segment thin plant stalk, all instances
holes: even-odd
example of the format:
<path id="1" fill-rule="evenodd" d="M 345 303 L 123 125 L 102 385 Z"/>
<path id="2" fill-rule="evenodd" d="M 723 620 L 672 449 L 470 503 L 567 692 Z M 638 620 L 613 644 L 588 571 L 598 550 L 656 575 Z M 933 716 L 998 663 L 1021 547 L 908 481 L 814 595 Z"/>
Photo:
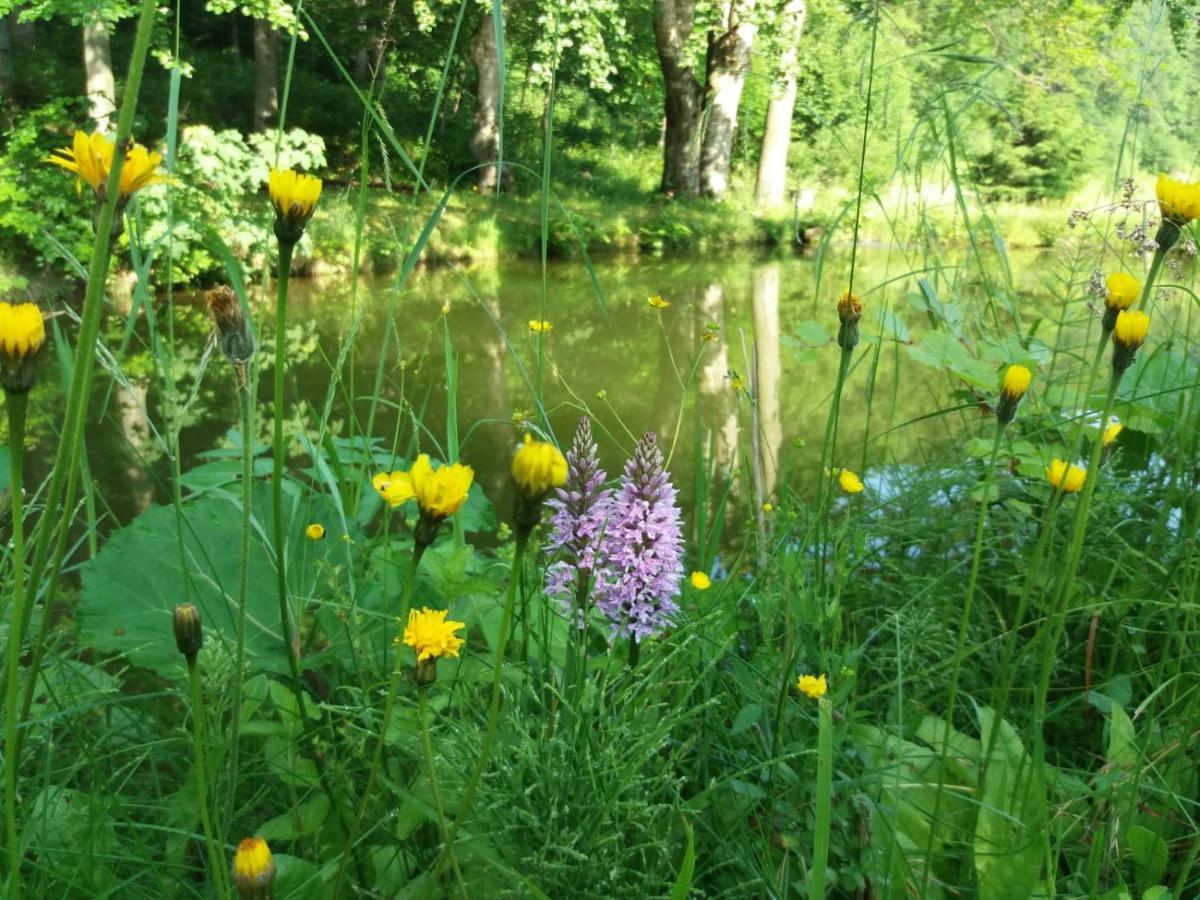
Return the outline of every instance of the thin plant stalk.
<path id="1" fill-rule="evenodd" d="M 10 607 L 12 611 L 7 656 L 5 731 L 5 816 L 8 851 L 8 896 L 19 900 L 21 893 L 21 872 L 20 831 L 18 826 L 16 805 L 17 787 L 17 733 L 20 723 L 17 713 L 19 665 L 24 610 L 25 566 L 23 491 L 23 451 L 28 394 L 24 391 L 6 392 L 10 453 L 10 485 L 13 540 L 11 581 L 13 588 Z M 36 679 L 36 670 L 30 670 L 30 679 Z"/>
<path id="2" fill-rule="evenodd" d="M 277 299 L 275 332 L 273 449 L 272 504 L 274 523 L 274 544 L 277 572 L 277 583 L 282 636 L 302 720 L 306 718 L 304 694 L 299 663 L 299 649 L 295 646 L 289 599 L 286 560 L 287 536 L 283 514 L 283 480 L 286 452 L 284 440 L 284 379 L 286 360 L 286 334 L 288 289 L 294 244 L 287 241 L 280 241 L 277 280 Z"/>
<path id="3" fill-rule="evenodd" d="M 429 686 L 420 686 L 418 690 L 418 712 L 421 728 L 422 745 L 434 804 L 438 817 L 439 832 L 444 845 L 448 847 L 449 833 L 437 777 L 429 726 L 427 696 Z M 461 894 L 465 899 L 469 896 L 458 864 L 452 848 L 449 848 L 449 859 Z"/>
<path id="4" fill-rule="evenodd" d="M 353 853 L 354 843 L 358 836 L 374 783 L 381 765 L 384 747 L 395 710 L 395 702 L 398 694 L 402 672 L 400 652 L 398 648 L 394 656 L 393 670 L 389 683 L 384 712 L 367 777 L 347 838 L 335 881 L 333 893 L 335 900 L 340 894 L 347 864 Z M 415 544 L 407 581 L 401 600 L 400 619 L 401 629 L 405 626 L 415 586 L 419 564 L 425 549 L 425 545 Z"/>
<path id="5" fill-rule="evenodd" d="M 225 857 L 215 836 L 209 806 L 210 800 L 207 773 L 204 720 L 205 716 L 199 670 L 197 660 L 193 657 L 188 660 L 188 671 L 190 684 L 193 720 L 193 729 L 198 802 L 212 876 L 221 898 L 230 896 L 226 875 Z"/>
<path id="6" fill-rule="evenodd" d="M 452 853 L 455 840 L 462 823 L 468 814 L 490 758 L 499 717 L 501 694 L 501 682 L 506 646 L 513 619 L 517 585 L 523 566 L 529 534 L 523 531 L 517 534 L 512 570 L 496 646 L 488 717 L 480 753 L 459 805 L 449 836 L 435 869 L 435 877 L 442 869 Z"/>
<path id="7" fill-rule="evenodd" d="M 1006 426 L 997 419 L 985 476 L 976 525 L 971 564 L 965 596 L 962 606 L 949 687 L 945 717 L 945 732 L 943 736 L 937 788 L 935 792 L 931 822 L 936 825 L 945 786 L 945 775 L 949 754 L 951 729 L 966 641 L 983 552 L 983 542 L 995 470 Z M 922 884 L 922 895 L 926 892 L 931 871 L 931 862 L 936 829 L 931 827 L 924 854 Z"/>
<path id="8" fill-rule="evenodd" d="M 818 733 L 816 798 L 812 866 L 810 871 L 808 897 L 820 900 L 826 896 L 826 874 L 830 844 L 832 809 L 833 732 L 832 707 L 828 699 L 822 697 L 818 702 Z"/>
<path id="9" fill-rule="evenodd" d="M 239 386 L 242 436 L 242 509 L 240 558 L 234 682 L 229 753 L 229 786 L 225 817 L 226 824 L 230 823 L 238 783 L 240 723 L 245 665 L 245 643 L 251 543 L 251 523 L 253 487 L 253 424 L 254 402 L 252 387 L 251 363 L 245 364 L 245 383 Z"/>
<path id="10" fill-rule="evenodd" d="M 105 288 L 110 259 L 113 227 L 118 213 L 119 189 L 126 147 L 130 137 L 157 7 L 157 0 L 142 0 L 136 34 L 118 118 L 114 150 L 104 200 L 95 221 L 95 234 L 62 429 L 46 496 L 45 509 L 53 511 L 70 510 L 74 503 L 77 477 L 81 469 L 81 453 Z M 59 575 L 63 563 L 72 516 L 44 516 L 37 528 L 28 580 L 33 587 L 28 593 L 22 619 L 27 623 L 45 573 L 47 588 L 38 637 L 32 646 L 31 674 L 39 671 L 50 624 Z M 22 707 L 22 718 L 28 718 L 36 685 L 36 674 L 27 681 Z"/>

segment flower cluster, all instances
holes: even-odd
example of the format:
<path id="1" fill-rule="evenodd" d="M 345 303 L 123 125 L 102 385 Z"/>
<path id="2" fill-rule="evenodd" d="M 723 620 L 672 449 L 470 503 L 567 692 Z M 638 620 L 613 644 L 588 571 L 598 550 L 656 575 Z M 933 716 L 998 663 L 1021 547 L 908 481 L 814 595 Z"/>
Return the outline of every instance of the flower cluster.
<path id="1" fill-rule="evenodd" d="M 560 599 L 570 614 L 574 614 L 582 626 L 583 610 L 577 608 L 577 599 L 587 588 L 588 582 L 604 559 L 603 540 L 612 502 L 612 491 L 603 487 L 607 475 L 600 465 L 589 419 L 585 416 L 581 419 L 571 448 L 566 456 L 567 468 L 566 482 L 548 502 L 553 514 L 551 534 L 547 543 L 547 550 L 560 556 L 546 569 L 546 590 L 549 595 Z"/>
<path id="2" fill-rule="evenodd" d="M 640 639 L 660 633 L 670 625 L 679 608 L 675 602 L 683 576 L 680 510 L 676 502 L 676 490 L 670 481 L 655 435 L 649 431 L 642 439 L 625 467 L 619 490 L 613 498 L 603 542 L 604 566 L 597 574 L 595 588 L 596 605 L 612 623 L 615 634 L 627 634 Z"/>

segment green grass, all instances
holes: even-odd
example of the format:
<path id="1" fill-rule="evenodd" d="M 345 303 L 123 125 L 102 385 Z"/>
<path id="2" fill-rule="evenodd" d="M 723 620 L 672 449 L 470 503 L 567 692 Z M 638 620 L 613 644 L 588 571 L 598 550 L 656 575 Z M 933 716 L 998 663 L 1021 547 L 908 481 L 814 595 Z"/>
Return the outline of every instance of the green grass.
<path id="1" fill-rule="evenodd" d="M 81 318 L 58 317 L 31 401 L 51 404 L 59 445 L 45 482 L 24 472 L 27 542 L 4 543 L 2 596 L 7 655 L 6 886 L 29 897 L 206 897 L 218 893 L 238 840 L 258 833 L 274 851 L 276 897 L 467 896 L 511 897 L 981 896 L 1193 897 L 1200 888 L 1196 755 L 1200 721 L 1197 659 L 1200 402 L 1193 260 L 1176 249 L 1144 303 L 1153 320 L 1149 342 L 1109 395 L 1109 358 L 1086 287 L 1093 272 L 1145 266 L 1115 227 L 1142 214 L 1107 206 L 1070 231 L 1062 211 L 985 204 L 948 147 L 928 191 L 878 205 L 868 187 L 823 201 L 828 243 L 887 240 L 896 259 L 882 282 L 853 281 L 870 310 L 809 418 L 771 436 L 769 386 L 751 380 L 715 399 L 698 375 L 710 343 L 664 358 L 659 375 L 679 393 L 675 431 L 693 432 L 685 567 L 719 574 L 704 592 L 682 581 L 676 625 L 636 649 L 594 611 L 578 634 L 544 588 L 546 524 L 524 545 L 509 486 L 479 485 L 424 552 L 413 506 L 388 508 L 370 484 L 375 473 L 406 469 L 418 451 L 480 467 L 471 433 L 498 423 L 460 420 L 461 365 L 472 347 L 448 315 L 429 333 L 416 379 L 395 348 L 419 343 L 400 297 L 418 262 L 559 256 L 604 290 L 586 249 L 709 251 L 781 233 L 738 206 L 644 202 L 644 183 L 617 205 L 546 163 L 538 193 L 496 200 L 465 192 L 323 197 L 308 265 L 349 272 L 346 247 L 362 251 L 361 267 L 394 267 L 395 286 L 369 383 L 354 382 L 365 308 L 356 293 L 322 395 L 300 396 L 291 369 L 304 326 L 270 321 L 274 253 L 251 269 L 213 245 L 262 346 L 242 391 L 218 351 L 198 362 L 174 330 L 188 313 L 138 292 L 142 321 L 101 316 L 114 200 L 102 210 Z M 113 522 L 83 463 L 97 454 L 85 425 L 131 373 L 169 400 L 144 411 L 171 503 Z M 925 367 L 946 388 L 921 416 L 942 422 L 952 453 L 899 461 L 885 441 L 912 386 L 900 383 L 900 357 Z M 541 434 L 564 410 L 545 407 L 559 373 L 543 341 L 499 332 L 509 384 Z M 410 650 L 393 651 L 409 601 L 466 623 L 462 653 L 438 662 L 436 682 L 418 689 Z M 766 483 L 765 464 L 786 439 L 818 443 L 823 464 L 860 472 L 867 489 L 847 495 L 826 475 Z M 179 463 L 188 408 L 206 390 L 228 417 L 229 447 L 187 471 Z M 1022 305 L 1005 250 L 1025 242 L 1054 245 L 1040 274 L 1054 300 Z M 814 315 L 825 331 L 793 350 L 795 366 L 832 359 L 839 284 L 824 283 Z M 992 413 L 1003 365 L 1031 366 L 1035 381 L 1012 424 L 998 432 Z M 186 601 L 203 610 L 206 640 L 191 675 L 171 636 L 171 608 Z M 1051 457 L 1089 461 L 1084 490 L 1058 497 L 1042 474 Z M 626 450 L 620 397 L 570 401 Z M 723 460 L 707 413 L 728 402 L 745 439 Z M 912 303 L 929 326 L 912 338 L 877 314 Z M 830 692 L 818 702 L 794 689 L 798 674 L 827 674 Z M 1114 409 L 1128 426 L 1113 447 L 1102 447 L 1097 422 Z M 569 317 L 543 279 L 539 310 L 565 328 Z M 432 389 L 448 395 L 444 432 L 426 414 Z M 141 61 L 137 51 L 120 122 L 129 130 Z M 489 293 L 480 275 L 457 268 L 484 309 Z M 846 420 L 866 407 L 865 439 L 850 441 Z M 948 103 L 921 127 L 954 124 Z M 727 351 L 742 360 L 741 335 L 722 334 Z M 310 521 L 326 525 L 322 542 L 303 536 Z"/>

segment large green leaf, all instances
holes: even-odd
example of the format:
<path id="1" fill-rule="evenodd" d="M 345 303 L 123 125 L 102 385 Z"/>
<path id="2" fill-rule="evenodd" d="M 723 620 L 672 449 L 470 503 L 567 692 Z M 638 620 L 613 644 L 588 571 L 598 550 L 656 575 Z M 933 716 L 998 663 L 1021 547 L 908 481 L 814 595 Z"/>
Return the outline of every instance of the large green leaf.
<path id="1" fill-rule="evenodd" d="M 176 603 L 193 602 L 201 612 L 206 642 L 218 642 L 232 652 L 236 639 L 240 564 L 241 494 L 210 487 L 201 497 L 183 504 L 183 548 L 181 553 L 176 513 L 172 507 L 152 506 L 130 525 L 116 532 L 97 556 L 82 566 L 82 596 L 79 623 L 84 640 L 102 652 L 122 654 L 135 664 L 168 672 L 183 663 L 173 640 L 171 613 Z M 346 567 L 355 544 L 337 539 L 336 515 L 325 497 L 316 494 L 311 505 L 301 503 L 302 489 L 295 483 L 285 482 L 284 514 L 287 519 L 289 580 L 294 616 L 298 614 L 300 598 L 313 605 L 323 601 L 322 573 Z M 269 484 L 258 483 L 253 490 L 246 628 L 247 664 L 282 673 L 288 669 L 282 645 L 274 556 L 270 538 L 273 532 Z M 324 523 L 330 536 L 322 541 L 309 541 L 304 535 L 303 508 L 308 507 L 305 518 Z"/>
<path id="2" fill-rule="evenodd" d="M 992 742 L 993 729 L 997 729 L 994 753 L 988 767 L 974 835 L 974 852 L 979 900 L 1025 900 L 1031 896 L 1040 871 L 1042 855 L 1038 836 L 1045 800 L 1044 777 L 1040 771 L 1033 771 L 1032 761 L 1016 732 L 1007 721 L 997 720 L 992 709 L 980 708 L 979 713 L 981 724 L 981 744 L 986 747 Z"/>

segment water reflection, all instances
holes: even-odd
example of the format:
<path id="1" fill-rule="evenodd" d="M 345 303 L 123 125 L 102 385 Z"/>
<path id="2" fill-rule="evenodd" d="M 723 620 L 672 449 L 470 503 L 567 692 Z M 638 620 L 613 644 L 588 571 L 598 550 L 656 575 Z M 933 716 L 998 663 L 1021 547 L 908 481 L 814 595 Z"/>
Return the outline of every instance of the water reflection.
<path id="1" fill-rule="evenodd" d="M 813 260 L 733 258 L 724 260 L 594 261 L 602 302 L 585 267 L 575 261 L 552 264 L 544 279 L 536 264 L 517 262 L 461 273 L 442 270 L 416 273 L 400 294 L 394 323 L 385 322 L 394 283 L 363 281 L 357 299 L 366 307 L 351 363 L 331 408 L 330 431 L 341 438 L 366 425 L 385 329 L 393 328 L 372 430 L 385 446 L 403 455 L 416 448 L 439 456 L 447 445 L 447 410 L 450 406 L 445 360 L 447 334 L 457 369 L 457 422 L 463 460 L 473 465 L 488 495 L 506 509 L 508 459 L 516 435 L 514 412 L 540 419 L 535 393 L 541 381 L 549 429 L 566 445 L 583 410 L 592 414 L 603 463 L 616 474 L 642 431 L 658 430 L 686 509 L 690 507 L 697 458 L 748 473 L 756 444 L 762 494 L 812 487 L 839 352 L 831 339 L 841 275 L 837 263 L 826 258 L 819 288 Z M 288 341 L 287 422 L 304 423 L 315 437 L 341 338 L 350 329 L 350 285 L 313 281 L 293 284 Z M 138 418 L 174 407 L 153 379 L 146 395 L 111 405 L 91 444 L 125 451 L 93 454 L 92 477 L 114 519 L 127 520 L 149 501 L 169 501 L 169 462 L 163 455 L 139 469 L 148 423 Z M 956 438 L 935 420 L 920 419 L 946 401 L 947 379 L 888 347 L 884 380 L 903 379 L 890 415 L 894 422 L 916 422 L 888 436 L 889 461 L 915 460 Z M 180 440 L 185 471 L 223 441 L 237 420 L 234 375 L 227 365 L 209 366 Z M 860 251 L 857 283 L 888 287 L 868 296 L 868 306 L 889 304 L 914 332 L 923 326 L 922 313 L 908 305 L 909 280 L 894 278 L 886 251 Z M 194 309 L 177 309 L 175 337 L 189 352 L 179 354 L 179 391 L 192 395 L 198 370 L 182 361 L 197 358 L 210 329 L 198 298 Z M 850 373 L 839 443 L 859 455 L 868 427 L 864 364 Z M 254 296 L 256 320 L 264 346 L 270 348 L 271 290 Z M 269 365 L 260 381 L 260 440 L 270 432 Z M 123 368 L 148 370 L 144 322 Z M 754 430 L 744 394 L 738 394 L 731 372 L 754 391 Z M 57 409 L 42 409 L 44 444 L 49 449 Z M 554 327 L 540 338 L 530 332 L 528 321 L 545 317 Z M 671 305 L 659 311 L 646 302 L 651 294 L 661 294 Z M 877 415 L 870 428 L 882 433 L 888 417 Z M 879 330 L 864 329 L 863 354 Z M 33 403 L 53 404 L 53 392 L 41 392 Z M 751 485 L 738 483 L 738 496 L 751 497 Z M 805 320 L 821 320 L 825 335 Z M 891 407 L 892 388 L 880 389 Z"/>

